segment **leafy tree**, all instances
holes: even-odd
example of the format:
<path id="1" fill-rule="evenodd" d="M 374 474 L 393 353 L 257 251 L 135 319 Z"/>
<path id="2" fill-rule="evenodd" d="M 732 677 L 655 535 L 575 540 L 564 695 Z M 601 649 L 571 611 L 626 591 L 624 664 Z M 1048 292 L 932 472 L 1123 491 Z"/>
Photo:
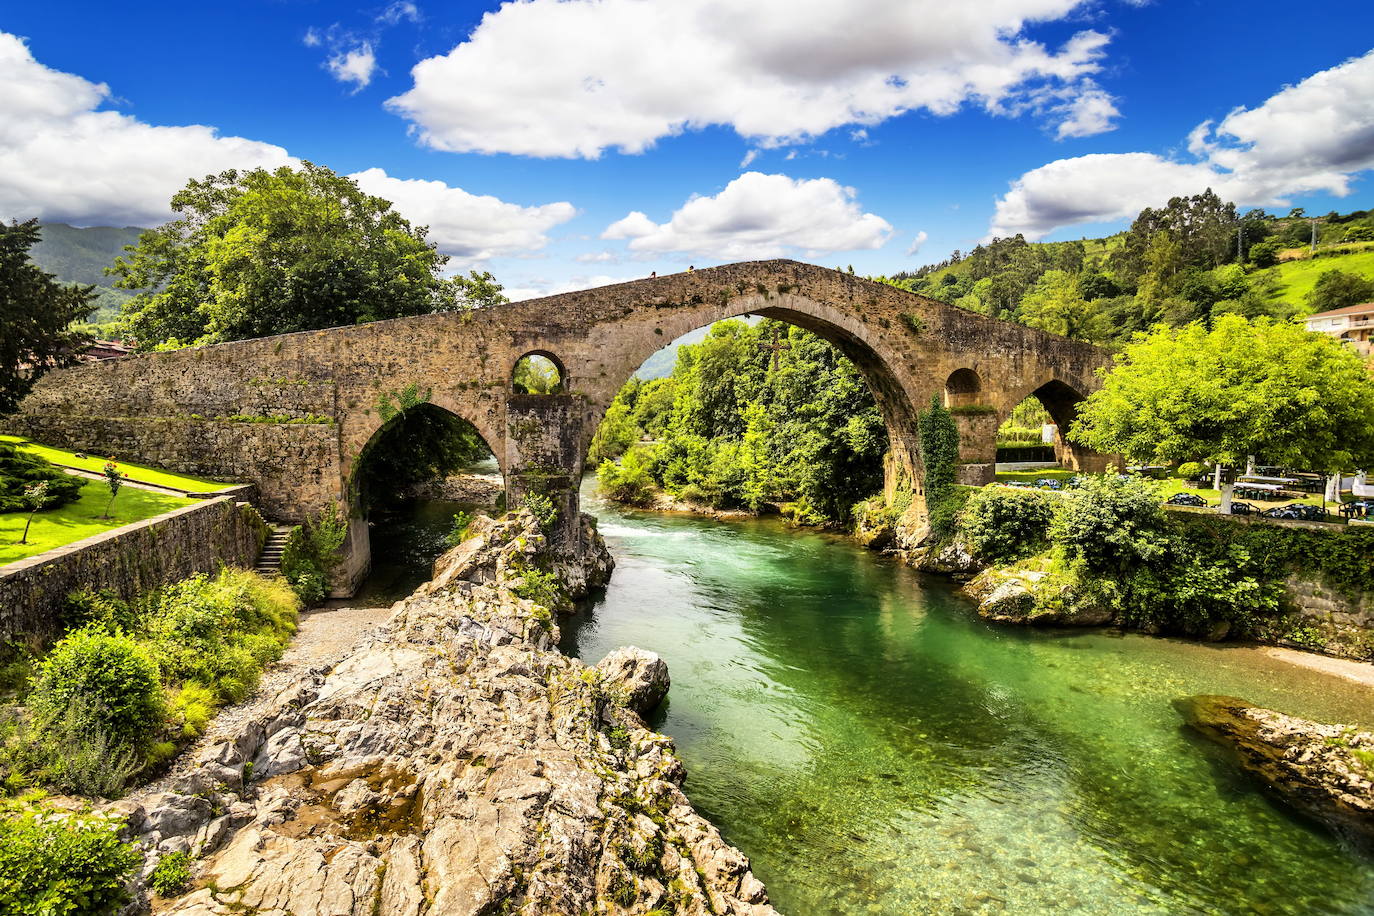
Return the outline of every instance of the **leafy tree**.
<path id="1" fill-rule="evenodd" d="M 524 357 L 517 363 L 513 376 L 513 387 L 519 392 L 530 394 L 545 395 L 557 393 L 562 385 L 562 379 L 557 366 L 547 357 L 535 354 Z"/>
<path id="2" fill-rule="evenodd" d="M 1021 317 L 1025 324 L 1063 336 L 1089 339 L 1089 325 L 1092 316 L 1089 304 L 1082 294 L 1077 275 L 1056 269 L 1045 272 L 1021 301 Z"/>
<path id="3" fill-rule="evenodd" d="M 68 474 L 37 455 L 21 450 L 13 444 L 0 442 L 0 512 L 21 511 L 29 507 L 29 501 L 24 492 L 39 482 L 47 484 L 46 507 L 60 506 L 77 500 L 84 484 L 81 479 Z"/>
<path id="4" fill-rule="evenodd" d="M 1365 303 L 1374 300 L 1374 280 L 1333 269 L 1322 273 L 1311 291 L 1306 298 L 1306 302 L 1313 312 L 1321 312 Z"/>
<path id="5" fill-rule="evenodd" d="M 929 410 L 920 413 L 918 420 L 925 495 L 932 529 L 942 532 L 950 530 L 955 522 L 955 508 L 951 499 L 956 482 L 959 451 L 959 434 L 950 412 L 942 404 L 939 396 L 934 396 Z"/>
<path id="6" fill-rule="evenodd" d="M 1158 328 L 1128 345 L 1104 380 L 1104 385 L 1081 405 L 1069 438 L 1098 452 L 1123 454 L 1135 460 L 1173 463 L 1201 459 L 1235 466 L 1252 454 L 1271 464 L 1327 471 L 1374 465 L 1374 383 L 1359 356 L 1324 335 L 1312 334 L 1295 325 L 1262 319 L 1253 323 L 1230 315 L 1219 317 L 1210 331 L 1197 323 L 1181 329 Z M 1229 506 L 1229 484 L 1224 502 Z"/>
<path id="7" fill-rule="evenodd" d="M 142 234 L 137 244 L 111 268 L 119 288 L 141 291 L 123 306 L 125 327 L 146 349 L 161 344 L 210 343 L 428 313 L 492 301 L 501 294 L 487 273 L 449 281 L 439 275 L 447 259 L 425 240 L 425 228 L 412 226 L 383 199 L 363 193 L 354 181 L 308 161 L 299 169 L 229 171 L 191 182 L 170 201 L 179 218 Z"/>
<path id="8" fill-rule="evenodd" d="M 51 369 L 71 364 L 88 341 L 86 336 L 72 328 L 73 323 L 85 320 L 95 309 L 92 287 L 75 285 L 65 286 L 30 262 L 29 251 L 40 239 L 40 229 L 35 219 L 20 223 L 0 224 L 0 327 L 5 330 L 0 336 L 0 415 L 11 413 L 40 377 Z"/>
<path id="9" fill-rule="evenodd" d="M 472 269 L 467 277 L 457 273 L 448 281 L 453 288 L 454 295 L 451 302 L 444 302 L 435 309 L 439 311 L 448 311 L 460 309 L 487 308 L 510 301 L 503 293 L 503 286 L 497 282 L 491 273 Z"/>
<path id="10" fill-rule="evenodd" d="M 127 474 L 121 472 L 113 462 L 107 462 L 104 466 L 102 473 L 111 495 L 105 511 L 101 518 L 108 519 L 114 502 Z"/>
<path id="11" fill-rule="evenodd" d="M 1201 194 L 1171 198 L 1163 209 L 1144 208 L 1136 218 L 1127 233 L 1124 246 L 1113 260 L 1127 275 L 1138 276 L 1149 269 L 1147 253 L 1156 237 L 1166 232 L 1178 246 L 1178 257 L 1181 263 L 1210 269 L 1235 259 L 1237 233 L 1240 224 L 1235 205 L 1223 202 L 1210 188 Z"/>

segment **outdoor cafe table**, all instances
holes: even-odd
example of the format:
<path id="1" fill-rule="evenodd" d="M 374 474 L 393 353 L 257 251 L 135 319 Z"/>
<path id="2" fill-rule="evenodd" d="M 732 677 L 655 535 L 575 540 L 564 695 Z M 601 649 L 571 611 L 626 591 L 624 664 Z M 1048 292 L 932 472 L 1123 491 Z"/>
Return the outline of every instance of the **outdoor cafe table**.
<path id="1" fill-rule="evenodd" d="M 1255 475 L 1246 475 L 1237 478 L 1237 482 L 1247 486 L 1263 487 L 1269 489 L 1277 489 L 1280 487 L 1274 486 L 1270 487 L 1269 484 L 1294 484 L 1298 482 L 1297 478 L 1274 477 Z M 1257 482 L 1251 485 L 1251 481 Z"/>
<path id="2" fill-rule="evenodd" d="M 1240 488 L 1270 492 L 1280 491 L 1283 487 L 1278 484 L 1264 483 L 1254 483 L 1246 482 L 1237 484 Z"/>

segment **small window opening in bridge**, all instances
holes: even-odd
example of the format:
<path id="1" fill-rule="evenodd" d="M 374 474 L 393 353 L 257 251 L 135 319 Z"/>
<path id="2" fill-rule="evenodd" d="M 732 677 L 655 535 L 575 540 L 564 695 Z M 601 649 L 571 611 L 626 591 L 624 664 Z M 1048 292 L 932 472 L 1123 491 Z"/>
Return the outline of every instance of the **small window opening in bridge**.
<path id="1" fill-rule="evenodd" d="M 946 406 L 950 408 L 958 408 L 976 406 L 980 401 L 982 387 L 980 378 L 974 370 L 966 368 L 961 368 L 956 370 L 949 376 L 945 386 L 945 398 Z"/>
<path id="2" fill-rule="evenodd" d="M 559 362 L 550 354 L 536 352 L 525 355 L 515 365 L 512 378 L 512 387 L 517 394 L 547 395 L 563 393 L 565 389 L 565 374 Z"/>

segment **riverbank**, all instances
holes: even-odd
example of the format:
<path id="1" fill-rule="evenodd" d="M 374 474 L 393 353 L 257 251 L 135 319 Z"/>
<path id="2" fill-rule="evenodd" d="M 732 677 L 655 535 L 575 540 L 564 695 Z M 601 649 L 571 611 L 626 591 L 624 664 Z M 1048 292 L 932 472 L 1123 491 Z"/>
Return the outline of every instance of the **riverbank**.
<path id="1" fill-rule="evenodd" d="M 622 674 L 582 665 L 555 650 L 560 630 L 545 606 L 525 597 L 541 586 L 543 535 L 527 513 L 503 521 L 477 520 L 472 538 L 440 559 L 432 581 L 401 602 L 338 663 L 324 662 L 297 672 L 292 684 L 202 749 L 166 792 L 139 795 L 117 804 L 151 865 L 170 852 L 191 851 L 197 888 L 173 900 L 141 898 L 154 912 L 198 916 L 242 911 L 350 914 L 426 914 L 642 912 L 661 907 L 679 913 L 774 914 L 746 859 L 692 808 L 680 788 L 685 773 L 669 739 L 647 730 L 637 711 L 619 700 Z M 604 577 L 611 563 L 590 529 L 590 542 L 601 547 L 585 568 L 591 578 Z"/>

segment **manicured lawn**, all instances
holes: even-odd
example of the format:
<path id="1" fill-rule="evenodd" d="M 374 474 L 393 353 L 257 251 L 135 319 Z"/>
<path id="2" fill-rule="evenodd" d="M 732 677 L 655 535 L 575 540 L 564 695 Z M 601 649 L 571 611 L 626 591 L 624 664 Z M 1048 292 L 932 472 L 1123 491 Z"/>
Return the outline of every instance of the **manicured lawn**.
<path id="1" fill-rule="evenodd" d="M 192 492 L 206 492 L 222 490 L 234 485 L 159 470 L 121 461 L 115 461 L 121 471 L 125 472 L 129 480 L 137 481 Z M 98 473 L 102 472 L 108 459 L 104 457 L 77 458 L 73 452 L 30 442 L 17 436 L 0 436 L 0 442 L 21 444 L 24 449 L 55 463 Z"/>
<path id="2" fill-rule="evenodd" d="M 28 513 L 0 513 L 0 565 L 38 554 L 110 529 L 155 516 L 199 501 L 134 488 L 126 486 L 121 488 L 111 511 L 113 518 L 108 520 L 99 519 L 111 497 L 105 482 L 92 480 L 85 483 L 78 500 L 61 507 L 40 512 L 35 516 L 26 545 L 17 543 L 24 529 Z"/>

